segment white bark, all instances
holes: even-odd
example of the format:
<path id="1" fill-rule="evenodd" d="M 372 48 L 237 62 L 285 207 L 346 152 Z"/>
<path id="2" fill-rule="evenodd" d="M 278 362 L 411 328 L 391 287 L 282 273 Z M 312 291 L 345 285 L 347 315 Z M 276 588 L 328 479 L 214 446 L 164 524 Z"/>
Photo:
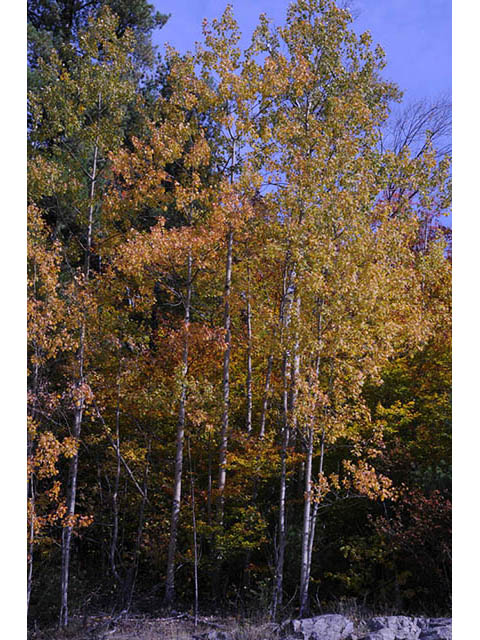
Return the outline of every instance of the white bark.
<path id="1" fill-rule="evenodd" d="M 268 410 L 269 403 L 270 385 L 271 375 L 273 363 L 273 356 L 271 353 L 268 358 L 263 399 L 262 405 L 262 409 L 260 427 L 259 436 L 262 440 L 265 434 L 266 417 Z"/>
<path id="2" fill-rule="evenodd" d="M 276 619 L 277 614 L 282 604 L 283 596 L 283 574 L 286 543 L 286 463 L 290 433 L 288 417 L 288 368 L 289 354 L 285 350 L 282 363 L 283 392 L 282 397 L 283 422 L 282 429 L 281 460 L 280 481 L 279 504 L 278 534 L 277 539 L 276 557 L 275 578 L 272 611 L 272 619 Z"/>
<path id="3" fill-rule="evenodd" d="M 301 560 L 300 593 L 300 603 L 299 616 L 305 616 L 308 612 L 308 593 L 311 569 L 311 563 L 315 530 L 316 521 L 318 509 L 318 502 L 315 502 L 312 510 L 312 468 L 314 436 L 314 426 L 315 416 L 311 415 L 310 424 L 308 431 L 307 452 L 305 475 L 305 486 Z M 323 464 L 325 432 L 323 428 L 322 432 L 320 466 L 319 473 L 323 472 Z M 320 301 L 317 319 L 317 331 L 319 344 L 321 340 L 321 303 Z M 320 367 L 320 355 L 317 354 L 315 365 L 315 378 L 318 383 Z"/>
<path id="4" fill-rule="evenodd" d="M 314 430 L 312 424 L 308 430 L 307 455 L 305 470 L 305 484 L 304 507 L 302 537 L 301 564 L 300 591 L 300 606 L 299 617 L 302 617 L 306 612 L 308 605 L 308 586 L 310 574 L 309 551 L 309 546 L 312 526 L 311 515 L 311 502 L 312 498 L 311 485 L 312 464 L 313 452 L 313 442 Z"/>
<path id="5" fill-rule="evenodd" d="M 253 403 L 252 394 L 252 337 L 251 314 L 250 291 L 250 275 L 248 269 L 248 286 L 246 298 L 247 306 L 246 313 L 247 311 L 247 370 L 246 391 L 247 401 L 246 424 L 246 430 L 249 435 L 252 430 L 252 401 Z"/>
<path id="6" fill-rule="evenodd" d="M 67 499 L 67 510 L 68 524 L 63 528 L 62 535 L 61 597 L 61 603 L 59 621 L 59 626 L 64 629 L 68 624 L 68 588 L 70 573 L 71 541 L 73 528 L 71 522 L 75 515 L 78 468 L 78 451 L 72 458 L 70 463 Z M 79 373 L 76 386 L 80 389 L 79 397 L 76 401 L 74 412 L 74 422 L 73 435 L 79 441 L 81 432 L 85 402 L 85 398 L 81 387 L 84 382 L 84 370 L 86 327 L 85 312 L 80 329 L 80 341 L 78 361 L 79 367 Z M 85 255 L 84 274 L 86 285 L 89 280 L 93 225 L 94 203 L 95 187 L 97 175 L 98 139 L 95 143 L 92 170 L 90 177 L 88 225 L 87 230 L 87 243 Z M 101 106 L 101 96 L 99 96 L 99 110 Z"/>
<path id="7" fill-rule="evenodd" d="M 116 426 L 116 454 L 117 462 L 113 493 L 112 497 L 113 519 L 113 527 L 111 544 L 110 549 L 110 563 L 112 572 L 117 582 L 120 582 L 120 577 L 117 571 L 115 559 L 118 535 L 119 514 L 118 497 L 121 467 L 120 450 L 120 434 L 119 430 L 120 414 L 120 384 L 118 381 L 117 388 Z"/>
<path id="8" fill-rule="evenodd" d="M 290 354 L 287 347 L 284 351 L 282 362 L 282 378 L 283 382 L 282 401 L 282 435 L 279 504 L 278 532 L 277 539 L 274 589 L 271 613 L 272 619 L 276 618 L 283 601 L 283 576 L 286 542 L 286 466 L 290 433 L 289 414 L 289 391 L 288 370 L 290 362 Z M 289 326 L 292 286 L 291 281 L 294 277 L 294 272 L 288 273 L 289 261 L 289 255 L 287 251 L 283 279 L 283 292 L 280 313 L 280 324 L 282 332 Z"/>
<path id="9" fill-rule="evenodd" d="M 187 386 L 186 377 L 188 373 L 188 335 L 190 320 L 190 313 L 192 286 L 192 259 L 189 253 L 187 261 L 187 290 L 184 309 L 184 329 L 185 335 L 182 362 L 182 383 L 177 428 L 173 499 L 171 515 L 170 533 L 167 563 L 167 573 L 164 605 L 170 607 L 173 601 L 175 590 L 175 557 L 177 544 L 178 524 L 180 511 L 182 484 L 183 451 L 184 443 L 186 400 Z"/>
<path id="10" fill-rule="evenodd" d="M 222 387 L 223 391 L 223 408 L 220 441 L 219 468 L 218 485 L 217 519 L 219 525 L 223 526 L 224 506 L 224 492 L 226 481 L 226 463 L 228 443 L 229 412 L 230 394 L 230 354 L 231 332 L 230 297 L 232 270 L 233 238 L 233 229 L 229 227 L 227 235 L 227 251 L 225 281 L 225 297 L 224 318 L 225 340 L 226 346 L 224 354 L 223 375 Z"/>

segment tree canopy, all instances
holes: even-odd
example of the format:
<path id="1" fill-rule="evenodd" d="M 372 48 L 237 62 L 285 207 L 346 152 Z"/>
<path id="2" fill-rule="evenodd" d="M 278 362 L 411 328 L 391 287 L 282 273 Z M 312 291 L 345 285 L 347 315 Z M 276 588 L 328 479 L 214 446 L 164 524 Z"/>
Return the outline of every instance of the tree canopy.
<path id="1" fill-rule="evenodd" d="M 450 416 L 450 253 L 442 218 L 450 212 L 450 159 L 415 109 L 403 143 L 397 135 L 386 135 L 392 105 L 401 98 L 398 87 L 382 78 L 386 55 L 367 33 L 355 34 L 350 13 L 330 0 L 297 0 L 290 5 L 284 26 L 274 28 L 262 14 L 249 47 L 242 52 L 232 7 L 204 28 L 204 41 L 185 56 L 169 47 L 145 91 L 144 70 L 153 66 L 152 30 L 167 20 L 144 1 L 43 1 L 28 2 L 30 43 L 28 241 L 29 438 L 28 473 L 29 604 L 32 621 L 58 616 L 63 627 L 91 590 L 93 607 L 138 608 L 239 606 L 248 611 L 260 603 L 274 619 L 284 616 L 293 601 L 301 616 L 336 599 L 358 598 L 373 608 L 395 604 L 409 611 L 445 612 L 449 605 Z M 434 521 L 436 536 L 425 535 Z"/>

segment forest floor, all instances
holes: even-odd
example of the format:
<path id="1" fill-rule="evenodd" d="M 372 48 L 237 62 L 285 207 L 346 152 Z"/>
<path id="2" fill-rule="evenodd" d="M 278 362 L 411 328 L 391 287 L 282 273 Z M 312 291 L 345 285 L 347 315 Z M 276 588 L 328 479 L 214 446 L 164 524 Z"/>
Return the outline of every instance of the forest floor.
<path id="1" fill-rule="evenodd" d="M 234 640 L 272 640 L 277 638 L 280 625 L 268 621 L 267 612 L 260 612 L 250 618 L 234 616 L 198 616 L 196 622 L 193 615 L 186 613 L 173 613 L 169 616 L 163 617 L 141 614 L 124 613 L 114 616 L 105 613 L 96 615 L 72 616 L 68 628 L 61 631 L 54 627 L 39 630 L 30 629 L 27 640 L 191 640 L 196 638 L 200 640 L 211 640 L 215 634 L 209 638 L 209 632 L 228 632 L 228 636 Z M 358 609 L 352 608 L 348 611 L 337 611 L 354 622 L 355 628 L 362 629 L 366 619 L 373 617 L 373 611 L 368 615 L 362 614 Z M 382 611 L 374 615 L 406 615 L 396 611 Z M 442 617 L 451 617 L 451 613 L 445 613 Z M 418 616 L 428 618 L 433 616 Z M 220 640 L 221 634 L 216 637 Z"/>
<path id="2" fill-rule="evenodd" d="M 180 614 L 175 616 L 160 618 L 138 615 L 127 615 L 119 617 L 112 617 L 106 614 L 94 616 L 72 618 L 68 628 L 62 631 L 54 629 L 45 629 L 41 631 L 32 631 L 29 635 L 29 640 L 185 640 L 190 640 L 195 636 L 200 636 L 210 631 L 229 631 L 236 640 L 262 640 L 269 637 L 273 637 L 276 625 L 259 620 L 251 621 L 239 620 L 234 617 L 213 617 L 199 616 L 196 625 L 194 617 L 188 614 Z"/>

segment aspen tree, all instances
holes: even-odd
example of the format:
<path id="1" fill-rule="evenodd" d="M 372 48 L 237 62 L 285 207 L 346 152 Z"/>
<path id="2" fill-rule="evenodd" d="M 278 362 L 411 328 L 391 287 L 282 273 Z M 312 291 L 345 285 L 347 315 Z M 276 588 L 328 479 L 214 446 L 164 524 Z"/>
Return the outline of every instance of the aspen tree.
<path id="1" fill-rule="evenodd" d="M 54 50 L 48 62 L 40 61 L 38 73 L 43 79 L 40 88 L 33 89 L 29 96 L 32 116 L 32 143 L 31 164 L 48 162 L 60 179 L 53 186 L 50 181 L 43 188 L 44 194 L 32 192 L 32 198 L 54 195 L 47 190 L 52 188 L 61 204 L 58 218 L 59 232 L 68 237 L 68 225 L 79 228 L 78 245 L 63 243 L 65 264 L 77 263 L 78 267 L 72 276 L 73 311 L 78 314 L 76 368 L 72 385 L 73 413 L 72 435 L 79 442 L 88 392 L 87 371 L 88 314 L 92 309 L 93 301 L 89 293 L 94 238 L 101 234 L 98 222 L 101 200 L 98 188 L 99 175 L 105 172 L 105 163 L 108 152 L 116 147 L 121 139 L 121 125 L 125 115 L 125 106 L 132 99 L 134 90 L 132 69 L 128 57 L 132 47 L 132 41 L 128 34 L 120 41 L 115 34 L 116 20 L 106 9 L 79 35 L 79 54 L 67 69 Z M 71 458 L 67 494 L 67 511 L 62 539 L 61 597 L 60 627 L 68 625 L 68 588 L 70 573 L 71 539 L 75 514 L 79 459 L 77 453 Z M 65 218 L 61 219 L 61 210 L 67 211 Z M 42 151 L 45 143 L 50 151 Z"/>

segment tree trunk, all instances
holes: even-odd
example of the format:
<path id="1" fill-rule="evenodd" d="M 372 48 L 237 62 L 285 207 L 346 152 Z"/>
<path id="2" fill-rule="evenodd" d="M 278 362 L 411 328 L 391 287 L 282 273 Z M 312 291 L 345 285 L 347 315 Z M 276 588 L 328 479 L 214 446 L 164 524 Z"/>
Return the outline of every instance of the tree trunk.
<path id="1" fill-rule="evenodd" d="M 275 578 L 272 611 L 272 620 L 276 619 L 278 611 L 282 604 L 283 596 L 283 573 L 286 543 L 286 463 L 290 433 L 288 417 L 288 370 L 289 358 L 288 351 L 284 351 L 282 366 L 283 390 L 283 400 L 282 404 L 283 412 L 282 438 L 281 453 L 281 465 L 279 507 L 278 533 L 277 540 L 276 557 Z"/>
<path id="2" fill-rule="evenodd" d="M 188 335 L 190 319 L 190 311 L 192 287 L 192 259 L 189 253 L 187 263 L 187 290 L 185 302 L 184 325 L 185 336 L 184 341 L 182 369 L 182 383 L 177 428 L 173 499 L 171 517 L 170 535 L 168 551 L 166 585 L 164 602 L 167 607 L 171 607 L 174 598 L 175 558 L 177 543 L 178 524 L 180 512 L 180 508 L 182 484 L 183 451 L 184 443 L 186 399 L 187 386 L 186 377 L 188 373 Z"/>
<path id="3" fill-rule="evenodd" d="M 120 382 L 118 382 L 117 389 L 116 425 L 116 452 L 117 462 L 116 471 L 113 494 L 112 497 L 113 521 L 113 526 L 110 550 L 110 564 L 112 572 L 117 582 L 120 582 L 120 577 L 117 571 L 116 566 L 115 559 L 117 547 L 119 517 L 118 496 L 121 468 L 120 449 L 120 436 L 119 432 L 120 410 Z"/>
<path id="4" fill-rule="evenodd" d="M 29 531 L 28 553 L 27 558 L 27 611 L 28 613 L 32 586 L 33 568 L 34 533 L 35 519 L 35 496 L 34 483 L 33 476 L 29 478 L 28 488 L 28 492 L 30 496 L 30 503 L 31 515 Z"/>
<path id="5" fill-rule="evenodd" d="M 312 424 L 308 431 L 307 456 L 305 470 L 305 485 L 304 508 L 302 538 L 301 565 L 300 590 L 300 604 L 299 617 L 302 617 L 308 611 L 308 586 L 310 570 L 309 561 L 309 546 L 312 526 L 311 515 L 311 479 L 313 451 L 313 442 L 314 430 Z"/>
<path id="6" fill-rule="evenodd" d="M 188 453 L 190 477 L 191 493 L 192 515 L 193 538 L 194 550 L 194 626 L 197 627 L 198 621 L 198 558 L 197 535 L 195 500 L 195 489 L 190 446 L 190 438 L 188 441 Z"/>
<path id="7" fill-rule="evenodd" d="M 315 531 L 319 506 L 319 502 L 314 502 L 311 517 L 311 521 L 308 545 L 308 557 L 306 577 L 306 597 L 308 603 L 308 591 L 312 557 Z M 324 453 L 325 437 L 325 430 L 322 430 L 321 443 L 321 452 L 319 466 L 319 476 L 323 471 Z"/>
<path id="8" fill-rule="evenodd" d="M 252 430 L 252 338 L 251 315 L 250 292 L 250 274 L 248 266 L 247 268 L 247 278 L 248 286 L 246 298 L 247 306 L 246 310 L 247 314 L 247 371 L 246 388 L 247 401 L 246 424 L 246 430 L 249 435 Z"/>
<path id="9" fill-rule="evenodd" d="M 212 525 L 212 455 L 211 430 L 208 433 L 208 476 L 207 499 L 207 520 L 209 527 Z"/>
<path id="10" fill-rule="evenodd" d="M 286 464 L 290 434 L 289 415 L 290 404 L 289 399 L 288 371 L 290 363 L 290 355 L 287 347 L 285 347 L 282 362 L 282 378 L 283 382 L 282 401 L 282 434 L 279 505 L 278 533 L 276 547 L 275 577 L 271 613 L 271 617 L 275 620 L 282 604 L 283 594 L 283 572 L 286 543 Z M 282 337 L 288 343 L 288 336 L 284 336 L 290 322 L 290 312 L 292 288 L 292 282 L 295 277 L 294 268 L 289 273 L 290 250 L 287 250 L 283 275 L 282 296 L 279 320 Z"/>
<path id="11" fill-rule="evenodd" d="M 297 432 L 297 414 L 296 409 L 298 394 L 298 379 L 300 367 L 299 338 L 299 328 L 300 314 L 301 300 L 299 296 L 296 297 L 295 314 L 297 323 L 297 327 L 295 333 L 295 340 L 293 352 L 293 360 L 291 368 L 291 375 L 289 401 L 289 409 L 291 417 L 291 446 L 295 447 Z"/>
<path id="12" fill-rule="evenodd" d="M 307 614 L 309 608 L 308 595 L 315 528 L 318 509 L 318 502 L 315 502 L 312 511 L 312 467 L 314 435 L 314 426 L 315 416 L 312 414 L 310 421 L 310 426 L 308 431 L 307 452 L 305 475 L 304 516 L 303 521 L 302 540 L 301 563 L 300 592 L 300 601 L 299 616 L 301 617 Z M 325 435 L 324 428 L 322 431 L 320 465 L 319 474 L 323 472 L 324 443 Z M 319 304 L 317 320 L 317 332 L 319 344 L 321 339 L 321 300 Z M 317 354 L 315 362 L 315 380 L 318 382 L 320 368 L 320 354 Z"/>
<path id="13" fill-rule="evenodd" d="M 230 354 L 231 332 L 230 297 L 232 270 L 233 238 L 233 230 L 230 225 L 227 235 L 227 251 L 225 285 L 225 298 L 224 317 L 225 339 L 226 346 L 224 354 L 223 377 L 222 387 L 223 389 L 223 408 L 221 430 L 219 464 L 218 489 L 217 516 L 218 525 L 223 526 L 224 506 L 224 492 L 226 481 L 226 464 L 228 441 L 229 411 L 230 377 Z"/>
<path id="14" fill-rule="evenodd" d="M 132 565 L 128 573 L 124 590 L 124 597 L 123 608 L 128 611 L 130 609 L 133 597 L 138 569 L 140 553 L 140 549 L 143 532 L 145 507 L 147 501 L 148 489 L 148 477 L 150 462 L 151 443 L 149 439 L 147 458 L 144 474 L 142 497 L 139 513 L 136 541 L 135 540 L 134 556 Z"/>
<path id="15" fill-rule="evenodd" d="M 273 356 L 271 353 L 268 357 L 265 384 L 263 400 L 259 435 L 260 439 L 263 439 L 265 432 L 266 416 L 268 411 L 270 388 L 270 382 L 273 363 Z"/>
<path id="16" fill-rule="evenodd" d="M 35 487 L 34 474 L 32 469 L 28 482 L 27 489 L 27 499 L 30 498 L 30 515 L 31 513 L 28 542 L 27 567 L 27 614 L 28 612 L 32 586 L 33 572 L 34 531 L 35 525 Z M 33 387 L 33 398 L 34 398 L 31 416 L 33 421 L 36 416 L 36 408 L 38 388 L 39 365 L 37 360 L 34 366 Z M 29 457 L 33 454 L 31 436 L 27 432 L 27 456 Z M 35 354 L 38 359 L 38 350 L 36 342 L 35 345 Z M 35 292 L 36 290 L 36 282 L 35 284 Z"/>
<path id="17" fill-rule="evenodd" d="M 71 459 L 69 470 L 69 477 L 67 497 L 67 525 L 63 527 L 62 536 L 61 597 L 61 603 L 59 619 L 59 626 L 64 629 L 68 624 L 68 588 L 70 569 L 71 543 L 73 525 L 72 521 L 75 515 L 78 468 L 78 451 Z M 76 401 L 74 412 L 74 425 L 73 434 L 76 440 L 80 439 L 85 401 L 83 389 L 86 328 L 86 319 L 84 311 L 83 319 L 80 329 L 80 344 L 78 360 L 79 366 L 79 374 L 76 387 L 80 389 L 79 397 Z M 92 170 L 90 177 L 89 204 L 89 210 L 84 270 L 85 284 L 88 284 L 90 270 L 93 224 L 95 186 L 97 175 L 98 143 L 98 137 L 95 143 Z M 99 111 L 101 107 L 101 95 L 99 94 L 98 107 Z"/>
<path id="18" fill-rule="evenodd" d="M 69 470 L 69 482 L 68 487 L 67 510 L 68 524 L 63 528 L 62 535 L 62 556 L 61 579 L 61 598 L 60 621 L 60 627 L 63 628 L 68 625 L 68 590 L 70 567 L 71 541 L 73 526 L 72 520 L 75 514 L 77 484 L 78 472 L 78 453 L 72 457 Z M 84 405 L 83 396 L 78 402 L 79 405 L 75 412 L 74 436 L 77 440 L 80 437 Z"/>

